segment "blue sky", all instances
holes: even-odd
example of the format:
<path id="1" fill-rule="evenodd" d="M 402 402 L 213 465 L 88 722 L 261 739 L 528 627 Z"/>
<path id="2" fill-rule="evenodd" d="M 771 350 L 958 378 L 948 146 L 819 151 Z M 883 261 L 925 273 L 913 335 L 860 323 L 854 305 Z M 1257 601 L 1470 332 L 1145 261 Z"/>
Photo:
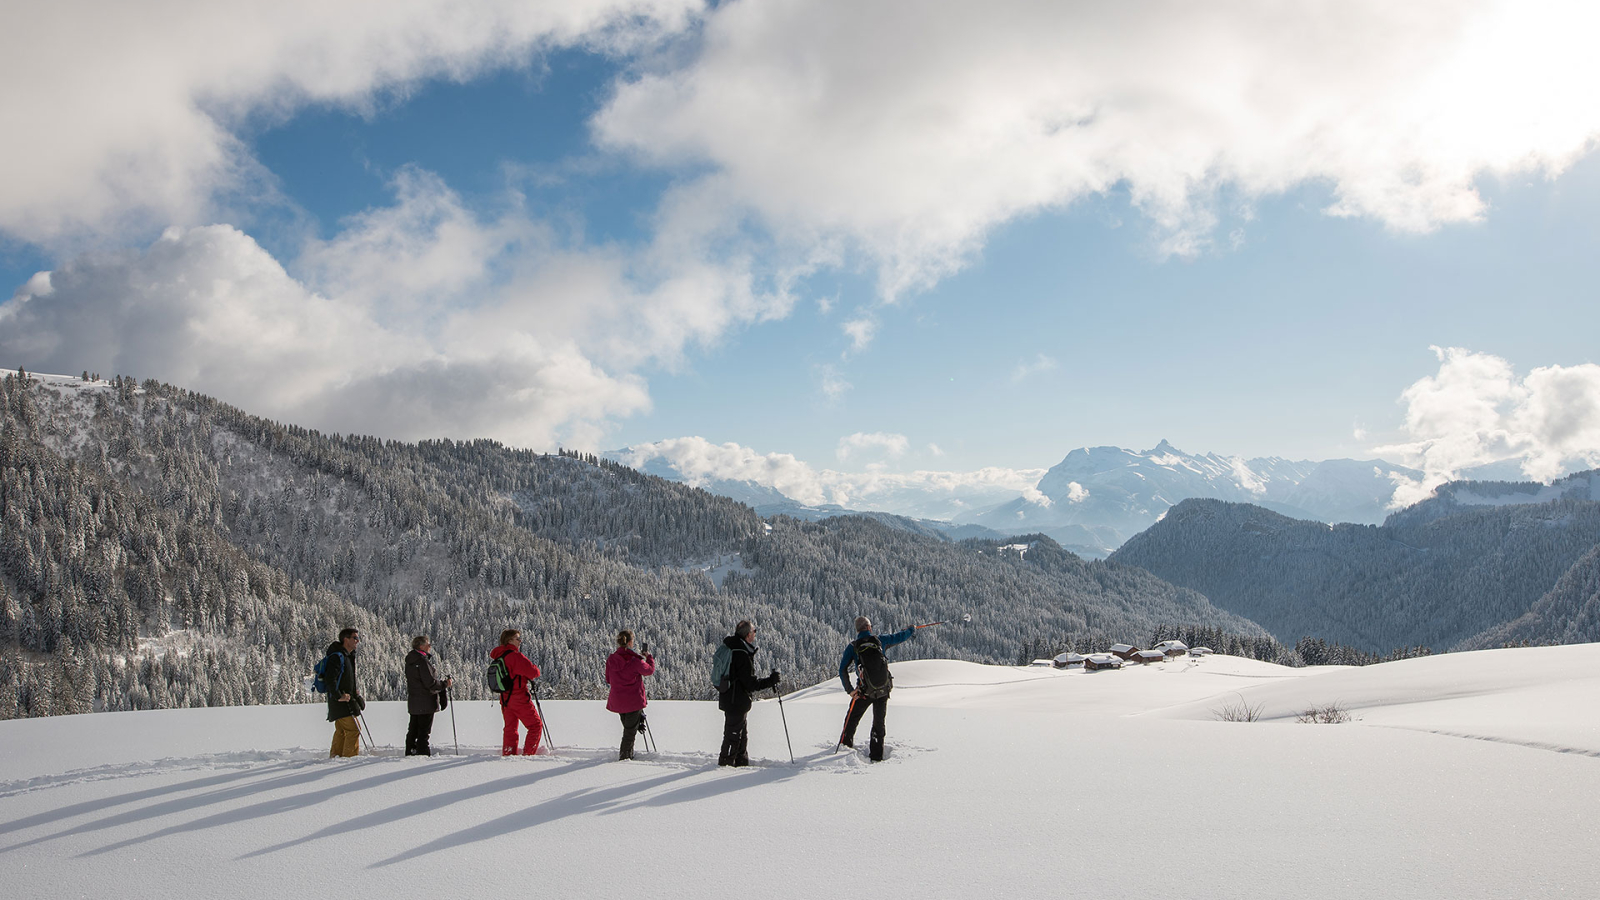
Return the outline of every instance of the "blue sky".
<path id="1" fill-rule="evenodd" d="M 268 20 L 246 41 L 222 14 L 195 12 L 195 29 L 239 47 L 209 56 L 139 20 L 72 47 L 75 8 L 22 12 L 41 51 L 81 56 L 86 78 L 59 88 L 7 79 L 0 110 L 45 137 L 11 164 L 40 175 L 39 184 L 0 191 L 0 278 L 16 295 L 0 314 L 0 365 L 159 376 L 289 422 L 404 437 L 489 435 L 517 445 L 606 449 L 692 435 L 836 469 L 1038 469 L 1082 445 L 1152 446 L 1164 437 L 1185 450 L 1316 459 L 1386 453 L 1447 470 L 1505 454 L 1581 462 L 1600 452 L 1595 355 L 1600 120 L 1583 100 L 1593 64 L 1573 36 L 1582 5 L 1465 4 L 1429 22 L 1396 22 L 1378 7 L 1354 6 L 1320 33 L 1231 4 L 1149 17 L 1016 2 L 1014 25 L 956 3 L 919 17 L 915 5 L 593 3 L 566 8 L 481 3 L 463 21 L 404 11 L 341 24 Z M 1215 74 L 1210 39 L 1228 47 L 1237 72 Z M 124 87 L 93 78 L 96 68 L 133 73 Z"/>

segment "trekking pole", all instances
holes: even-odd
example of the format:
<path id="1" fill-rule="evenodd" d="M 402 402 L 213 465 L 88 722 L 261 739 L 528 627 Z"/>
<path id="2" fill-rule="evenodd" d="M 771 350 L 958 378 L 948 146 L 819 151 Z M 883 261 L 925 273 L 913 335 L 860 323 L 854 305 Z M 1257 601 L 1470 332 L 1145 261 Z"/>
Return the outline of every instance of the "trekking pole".
<path id="1" fill-rule="evenodd" d="M 773 689 L 779 703 L 780 709 L 780 715 L 782 716 L 785 735 L 792 766 L 795 762 L 793 757 L 792 746 L 783 705 L 783 695 L 779 693 L 776 684 Z"/>
<path id="2" fill-rule="evenodd" d="M 647 750 L 652 753 L 658 752 L 658 746 L 654 740 L 647 716 L 641 715 L 641 720 L 640 729 L 644 736 Z"/>
<path id="3" fill-rule="evenodd" d="M 455 747 L 455 755 L 460 756 L 458 733 L 456 727 L 455 712 L 455 704 L 449 704 L 452 726 L 452 734 Z M 442 693 L 448 702 L 448 686 Z M 447 675 L 445 680 L 449 681 L 450 677 Z"/>
<path id="4" fill-rule="evenodd" d="M 836 743 L 835 754 L 843 747 L 844 733 L 848 728 L 850 720 L 853 715 L 854 708 L 859 698 L 855 692 L 852 692 L 850 705 L 847 711 L 844 724 L 841 730 L 839 741 Z"/>
<path id="5" fill-rule="evenodd" d="M 372 735 L 369 725 L 365 719 L 364 712 L 358 709 L 356 715 L 358 723 L 365 728 L 369 747 L 373 749 L 377 748 L 376 742 Z"/>
<path id="6" fill-rule="evenodd" d="M 538 686 L 537 682 L 532 682 L 533 697 L 536 709 L 542 724 L 544 742 L 549 744 L 551 752 L 554 753 L 556 748 L 550 735 L 550 730 L 548 726 L 548 721 L 542 711 L 542 706 L 540 702 Z"/>
<path id="7" fill-rule="evenodd" d="M 949 620 L 926 623 L 926 624 L 915 625 L 913 629 L 921 629 L 934 626 L 948 624 L 953 621 L 959 621 L 963 623 L 971 623 L 971 614 L 963 614 L 960 620 Z"/>

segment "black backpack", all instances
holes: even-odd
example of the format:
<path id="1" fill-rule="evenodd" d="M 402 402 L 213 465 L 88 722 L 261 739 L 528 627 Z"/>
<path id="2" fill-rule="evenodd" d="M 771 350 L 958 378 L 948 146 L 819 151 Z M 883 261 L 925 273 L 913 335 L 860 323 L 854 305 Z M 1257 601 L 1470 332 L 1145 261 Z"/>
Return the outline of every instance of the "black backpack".
<path id="1" fill-rule="evenodd" d="M 873 700 L 889 697 L 894 683 L 880 641 L 874 636 L 869 634 L 852 642 L 857 658 L 858 680 L 858 691 L 863 698 Z"/>

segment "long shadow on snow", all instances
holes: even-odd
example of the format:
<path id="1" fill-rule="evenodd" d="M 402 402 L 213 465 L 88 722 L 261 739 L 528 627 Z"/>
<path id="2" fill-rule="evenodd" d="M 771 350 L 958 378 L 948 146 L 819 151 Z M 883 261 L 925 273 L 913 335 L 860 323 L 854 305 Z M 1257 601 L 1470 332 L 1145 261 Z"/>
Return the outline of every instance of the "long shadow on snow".
<path id="1" fill-rule="evenodd" d="M 351 792 L 369 789 L 430 773 L 440 768 L 452 768 L 471 763 L 470 759 L 463 758 L 431 766 L 421 766 L 375 775 L 340 786 L 335 790 L 305 792 L 264 801 L 236 809 L 222 812 L 131 838 L 78 854 L 81 857 L 94 856 L 168 836 L 233 824 L 307 808 L 324 802 L 345 799 Z"/>
<path id="2" fill-rule="evenodd" d="M 608 809 L 630 795 L 684 778 L 705 773 L 704 769 L 691 769 L 607 788 L 578 790 L 481 824 L 436 839 L 413 850 L 400 853 L 372 864 L 367 868 L 381 868 L 411 859 L 502 836 L 579 814 Z M 605 761 L 596 760 L 564 766 L 559 772 L 596 766 Z"/>
<path id="3" fill-rule="evenodd" d="M 761 785 L 774 784 L 796 776 L 810 760 L 833 755 L 826 753 L 798 759 L 795 766 L 773 765 L 730 771 L 724 776 L 712 781 L 691 784 L 642 799 L 627 805 L 619 805 L 601 811 L 601 815 L 626 812 L 645 807 L 659 807 L 708 799 L 712 797 Z"/>
<path id="4" fill-rule="evenodd" d="M 165 801 L 81 824 L 68 829 L 0 849 L 1 853 L 30 846 L 63 837 L 79 835 L 103 829 L 229 802 L 263 792 L 315 781 L 346 770 L 349 766 L 321 766 L 312 771 L 285 772 L 254 783 L 208 791 L 197 795 Z M 370 765 L 370 761 L 365 759 L 351 765 L 361 766 Z"/>
<path id="5" fill-rule="evenodd" d="M 79 815 L 139 801 L 218 785 L 233 781 L 270 774 L 278 770 L 303 767 L 311 762 L 284 762 L 257 769 L 207 776 L 171 785 L 130 792 L 124 794 L 67 805 L 8 822 L 0 823 L 0 835 L 54 822 Z M 129 777 L 159 774 L 159 771 L 145 771 Z M 79 784 L 84 782 L 67 782 L 62 785 Z"/>
<path id="6" fill-rule="evenodd" d="M 521 774 L 438 794 L 431 794 L 334 824 L 308 835 L 243 854 L 237 859 L 246 859 L 269 854 L 306 843 L 385 824 L 423 814 L 433 813 L 446 806 L 495 794 L 501 791 L 524 787 L 542 780 L 600 764 L 601 760 L 594 760 Z M 501 757 L 484 757 L 469 758 L 468 764 L 487 762 Z"/>

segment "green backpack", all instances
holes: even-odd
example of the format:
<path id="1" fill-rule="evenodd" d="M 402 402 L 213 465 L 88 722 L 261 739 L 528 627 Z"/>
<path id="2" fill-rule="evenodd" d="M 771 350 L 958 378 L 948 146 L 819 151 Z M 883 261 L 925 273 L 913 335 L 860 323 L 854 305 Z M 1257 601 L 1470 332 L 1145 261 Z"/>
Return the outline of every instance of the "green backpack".
<path id="1" fill-rule="evenodd" d="M 731 688 L 731 681 L 729 675 L 731 664 L 731 651 L 726 644 L 722 644 L 717 649 L 714 655 L 711 670 L 711 684 L 721 693 L 725 693 Z"/>
<path id="2" fill-rule="evenodd" d="M 493 660 L 489 665 L 486 672 L 486 676 L 490 691 L 504 695 L 513 689 L 515 679 L 511 674 L 505 662 L 505 657 L 501 656 Z"/>

